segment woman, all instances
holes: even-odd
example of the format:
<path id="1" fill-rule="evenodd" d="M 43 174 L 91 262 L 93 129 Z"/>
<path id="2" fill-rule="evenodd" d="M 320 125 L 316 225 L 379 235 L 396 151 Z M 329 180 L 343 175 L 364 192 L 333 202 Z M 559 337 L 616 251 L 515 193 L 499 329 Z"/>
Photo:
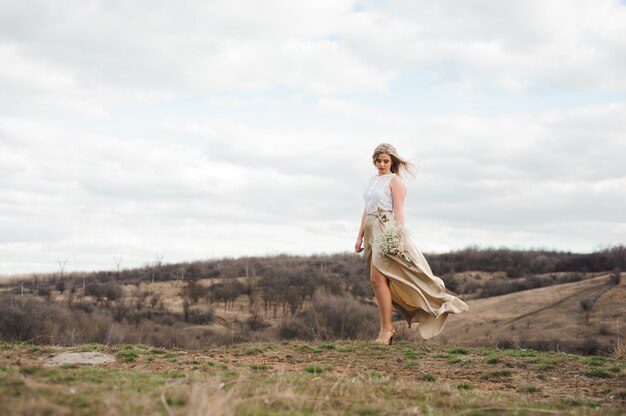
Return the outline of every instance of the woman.
<path id="1" fill-rule="evenodd" d="M 404 225 L 404 201 L 406 190 L 399 175 L 412 174 L 412 165 L 400 157 L 392 145 L 384 143 L 375 148 L 372 161 L 379 172 L 370 179 L 364 195 L 365 205 L 355 249 L 357 253 L 365 250 L 364 255 L 377 301 L 380 324 L 380 331 L 376 342 L 391 345 L 395 332 L 391 320 L 392 308 L 402 314 L 409 326 L 415 322 L 419 323 L 418 330 L 422 338 L 429 339 L 439 334 L 443 329 L 449 313 L 459 313 L 468 310 L 468 305 L 459 299 L 446 293 L 443 281 L 438 277 L 434 276 L 425 258 L 409 238 L 403 238 L 403 245 L 399 246 L 403 253 L 395 254 L 382 254 L 372 243 L 378 242 L 382 232 L 399 224 L 400 230 Z"/>

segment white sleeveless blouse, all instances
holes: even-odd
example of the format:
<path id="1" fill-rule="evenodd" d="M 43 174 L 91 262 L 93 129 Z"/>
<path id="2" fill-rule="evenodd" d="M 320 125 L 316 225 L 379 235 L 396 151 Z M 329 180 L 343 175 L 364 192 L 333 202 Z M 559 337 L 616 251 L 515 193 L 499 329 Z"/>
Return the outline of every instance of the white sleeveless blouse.
<path id="1" fill-rule="evenodd" d="M 389 174 L 381 175 L 374 175 L 369 181 L 366 189 L 363 195 L 364 199 L 366 212 L 369 214 L 375 213 L 379 207 L 385 210 L 393 211 L 393 203 L 390 185 L 391 180 L 396 176 L 393 172 Z"/>

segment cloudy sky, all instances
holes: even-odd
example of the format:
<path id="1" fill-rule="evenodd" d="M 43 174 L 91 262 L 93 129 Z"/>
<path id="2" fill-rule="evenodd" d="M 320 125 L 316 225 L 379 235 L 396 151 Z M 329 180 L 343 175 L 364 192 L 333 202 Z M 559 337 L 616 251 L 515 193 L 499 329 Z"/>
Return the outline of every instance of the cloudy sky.
<path id="1" fill-rule="evenodd" d="M 370 155 L 378 143 L 389 142 L 417 165 L 417 179 L 407 182 L 406 222 L 418 247 L 428 254 L 476 245 L 482 247 L 541 248 L 586 252 L 626 241 L 626 2 L 617 0 L 491 0 L 306 1 L 4 0 L 0 1 L 0 275 L 58 270 L 57 259 L 68 259 L 66 271 L 115 268 L 115 257 L 122 257 L 122 267 L 142 266 L 162 255 L 164 263 L 229 256 L 351 252 L 359 226 L 365 183 L 374 172 Z"/>

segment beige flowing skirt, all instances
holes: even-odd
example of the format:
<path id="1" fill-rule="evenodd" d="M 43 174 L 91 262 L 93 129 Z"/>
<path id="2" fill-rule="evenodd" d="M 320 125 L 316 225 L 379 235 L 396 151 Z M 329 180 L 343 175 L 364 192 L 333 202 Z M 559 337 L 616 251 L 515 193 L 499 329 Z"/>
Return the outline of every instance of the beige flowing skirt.
<path id="1" fill-rule="evenodd" d="M 392 309 L 400 313 L 405 318 L 410 328 L 413 323 L 418 322 L 418 332 L 423 339 L 429 339 L 441 333 L 445 325 L 449 313 L 460 313 L 469 309 L 468 305 L 456 297 L 446 293 L 444 282 L 439 277 L 434 276 L 425 258 L 409 237 L 405 243 L 405 252 L 410 260 L 410 263 L 395 255 L 381 255 L 372 248 L 372 240 L 388 226 L 395 222 L 393 212 L 380 209 L 373 214 L 367 214 L 364 232 L 364 255 L 369 272 L 374 266 L 389 279 L 389 284 L 392 300 Z"/>

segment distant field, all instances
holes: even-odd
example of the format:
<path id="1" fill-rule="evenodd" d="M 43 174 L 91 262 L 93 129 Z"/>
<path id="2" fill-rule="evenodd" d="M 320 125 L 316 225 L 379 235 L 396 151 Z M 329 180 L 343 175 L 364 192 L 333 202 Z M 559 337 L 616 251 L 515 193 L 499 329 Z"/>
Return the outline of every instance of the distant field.
<path id="1" fill-rule="evenodd" d="M 370 341 L 321 343 L 294 342 L 277 343 L 249 343 L 199 350 L 158 349 L 142 345 L 109 346 L 90 344 L 69 348 L 23 344 L 0 344 L 0 414 L 51 414 L 128 415 L 159 414 L 182 415 L 219 414 L 266 415 L 317 414 L 417 414 L 450 415 L 517 414 L 622 415 L 626 404 L 625 361 L 609 357 L 594 357 L 520 349 L 467 348 L 448 345 L 425 346 L 404 341 L 390 347 L 379 346 Z M 116 356 L 116 363 L 93 367 L 67 365 L 59 367 L 44 367 L 45 360 L 62 351 L 98 351 Z"/>

